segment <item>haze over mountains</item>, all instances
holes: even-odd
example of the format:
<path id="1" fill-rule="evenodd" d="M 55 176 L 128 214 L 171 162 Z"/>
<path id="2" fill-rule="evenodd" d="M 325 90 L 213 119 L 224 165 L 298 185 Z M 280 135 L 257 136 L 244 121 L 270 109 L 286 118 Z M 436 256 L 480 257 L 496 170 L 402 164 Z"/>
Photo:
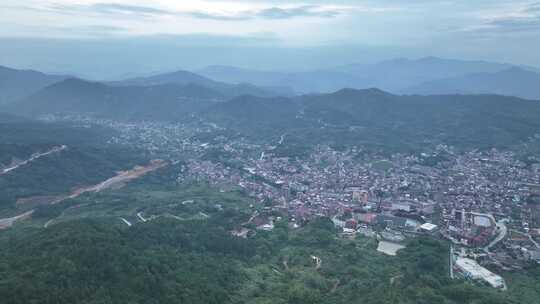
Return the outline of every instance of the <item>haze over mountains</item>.
<path id="1" fill-rule="evenodd" d="M 1 0 L 0 5 L 0 304 L 417 304 L 540 304 L 540 51 L 540 0 L 501 1 L 433 0 L 198 0 L 194 1 L 138 0 Z"/>
<path id="2" fill-rule="evenodd" d="M 188 85 L 193 84 L 208 88 L 219 92 L 225 96 L 230 97 L 244 95 L 267 96 L 285 95 L 285 96 L 294 94 L 291 88 L 284 86 L 280 87 L 276 86 L 272 87 L 261 85 L 262 86 L 257 86 L 244 82 L 236 84 L 232 84 L 224 82 L 216 81 L 189 71 L 180 70 L 174 72 L 159 74 L 153 76 L 133 78 L 121 81 L 111 82 L 109 84 L 117 86 L 123 86 L 127 85 L 136 86 L 148 86 L 168 84 Z"/>
<path id="3" fill-rule="evenodd" d="M 370 88 L 377 88 L 396 94 L 497 94 L 530 99 L 540 99 L 540 74 L 535 67 L 516 67 L 511 65 L 479 61 L 470 61 L 450 60 L 431 57 L 427 57 L 418 60 L 396 59 L 373 64 L 354 64 L 336 67 L 331 69 L 296 72 L 261 71 L 224 66 L 211 66 L 195 72 L 191 72 L 182 70 L 145 77 L 133 78 L 111 82 L 103 82 L 106 86 L 119 88 L 113 92 L 129 95 L 129 91 L 145 91 L 147 95 L 153 86 L 166 86 L 165 95 L 170 94 L 172 87 L 176 86 L 176 97 L 195 97 L 228 99 L 244 95 L 264 97 L 291 96 L 296 94 L 319 93 L 330 93 L 345 88 L 365 89 Z M 49 75 L 39 72 L 0 67 L 0 106 L 27 98 L 34 94 L 50 96 L 51 90 L 66 89 L 69 84 L 73 85 L 77 82 L 70 82 L 59 87 L 46 88 L 67 79 L 66 76 Z M 154 92 L 151 98 L 168 99 L 158 93 Z M 103 89 L 103 86 L 94 86 L 95 89 Z M 77 88 L 71 88 L 75 94 Z"/>
<path id="4" fill-rule="evenodd" d="M 540 100 L 539 88 L 540 86 L 540 74 L 521 68 L 513 67 L 504 70 L 492 73 L 473 73 L 462 76 L 430 81 L 409 88 L 403 91 L 407 93 L 428 95 L 437 94 L 496 94 L 512 96 L 516 96 L 528 99 Z"/>
<path id="5" fill-rule="evenodd" d="M 51 114 L 91 115 L 125 120 L 140 119 L 177 120 L 183 118 L 192 111 L 200 110 L 209 103 L 224 99 L 223 95 L 211 89 L 194 84 L 163 84 L 151 86 L 112 86 L 101 83 L 85 81 L 80 79 L 70 78 L 45 88 L 28 97 L 7 106 L 6 109 L 14 113 L 32 116 Z"/>
<path id="6" fill-rule="evenodd" d="M 0 66 L 0 105 L 6 104 L 21 98 L 29 96 L 32 93 L 66 78 L 63 76 L 58 76 L 48 75 L 40 72 L 29 70 L 18 70 Z"/>
<path id="7" fill-rule="evenodd" d="M 363 144 L 389 151 L 415 149 L 426 144 L 448 143 L 465 148 L 502 146 L 516 144 L 537 133 L 540 128 L 540 102 L 499 95 L 437 95 L 429 96 L 407 95 L 395 95 L 376 89 L 343 89 L 334 93 L 304 95 L 292 97 L 267 97 L 244 95 L 230 99 L 211 89 L 193 84 L 159 84 L 147 86 L 113 86 L 76 79 L 67 79 L 39 91 L 31 96 L 3 108 L 13 113 L 36 118 L 46 115 L 65 115 L 86 116 L 123 121 L 144 121 L 187 122 L 201 120 L 252 138 L 277 138 L 284 134 L 294 137 L 296 141 L 309 146 L 319 142 L 338 146 Z"/>
<path id="8" fill-rule="evenodd" d="M 460 147 L 480 147 L 507 146 L 515 144 L 537 133 L 540 128 L 540 103 L 512 97 L 493 95 L 469 95 L 405 96 L 395 95 L 376 89 L 359 90 L 345 89 L 330 94 L 306 95 L 290 99 L 238 98 L 226 102 L 213 105 L 202 115 L 210 121 L 246 134 L 257 136 L 264 134 L 275 137 L 285 134 L 309 145 L 323 142 L 336 146 L 362 145 L 366 147 L 384 147 L 383 150 L 399 150 L 416 149 L 427 144 L 447 143 Z"/>
<path id="9" fill-rule="evenodd" d="M 429 57 L 417 60 L 398 59 L 371 65 L 347 65 L 328 70 L 292 73 L 265 72 L 226 67 L 210 67 L 197 73 L 182 71 L 104 83 L 48 75 L 32 71 L 21 71 L 5 68 L 0 86 L 11 88 L 0 92 L 0 99 L 5 104 L 1 110 L 34 118 L 52 114 L 89 116 L 128 121 L 154 120 L 159 121 L 181 121 L 197 117 L 238 131 L 247 135 L 259 132 L 273 136 L 286 132 L 308 137 L 310 132 L 322 128 L 317 138 L 330 141 L 350 141 L 393 142 L 406 147 L 406 142 L 416 134 L 423 134 L 426 140 L 444 137 L 447 142 L 467 142 L 467 136 L 482 141 L 474 132 L 490 138 L 490 130 L 496 132 L 500 142 L 510 144 L 531 135 L 540 128 L 536 121 L 540 115 L 538 102 L 530 102 L 515 98 L 540 99 L 540 75 L 531 68 L 523 68 L 490 62 L 447 60 Z M 306 91 L 312 94 L 293 96 L 292 90 L 286 87 L 291 87 L 299 93 Z M 471 96 L 454 94 L 495 94 L 515 97 L 488 95 Z M 438 95 L 422 97 L 413 94 Z"/>
<path id="10" fill-rule="evenodd" d="M 439 94 L 470 93 L 491 93 L 515 96 L 532 99 L 540 99 L 540 86 L 537 80 L 539 76 L 538 69 L 531 67 L 517 67 L 507 64 L 494 63 L 481 61 L 472 61 L 450 60 L 431 57 L 427 57 L 416 60 L 404 59 L 396 59 L 373 64 L 354 64 L 337 67 L 332 69 L 301 72 L 274 72 L 253 70 L 224 66 L 210 66 L 197 72 L 202 75 L 218 80 L 235 83 L 249 81 L 256 85 L 276 86 L 285 85 L 290 86 L 300 93 L 331 92 L 344 88 L 354 88 L 361 89 L 374 87 L 397 94 Z M 474 86 L 467 83 L 472 74 L 477 83 L 482 83 L 482 87 L 477 91 L 469 89 Z M 448 82 L 452 80 L 464 78 L 461 82 L 454 82 L 452 86 L 448 85 L 442 90 L 443 85 L 434 81 Z M 513 72 L 511 79 L 513 83 L 521 83 L 519 87 L 504 84 L 508 79 L 508 72 Z"/>

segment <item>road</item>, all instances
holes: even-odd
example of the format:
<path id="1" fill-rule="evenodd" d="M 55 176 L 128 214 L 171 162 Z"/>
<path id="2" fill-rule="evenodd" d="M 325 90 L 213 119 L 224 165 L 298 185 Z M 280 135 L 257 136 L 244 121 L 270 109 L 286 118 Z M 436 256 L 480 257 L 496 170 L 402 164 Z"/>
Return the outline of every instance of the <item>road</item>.
<path id="1" fill-rule="evenodd" d="M 283 134 L 283 136 L 282 134 L 278 143 L 278 145 L 279 145 L 283 144 L 285 137 L 287 134 Z"/>
<path id="2" fill-rule="evenodd" d="M 535 246 L 535 247 L 540 249 L 540 244 L 535 241 L 529 233 L 528 235 L 529 239 Z"/>
<path id="3" fill-rule="evenodd" d="M 34 210 L 31 210 L 16 216 L 8 218 L 0 219 L 0 229 L 4 229 L 12 226 L 16 221 L 30 217 L 33 214 Z"/>
<path id="4" fill-rule="evenodd" d="M 539 242 L 536 242 L 530 234 L 522 232 L 515 230 L 511 230 L 511 231 L 525 236 L 528 237 L 528 238 L 532 244 L 534 244 L 536 248 L 540 248 L 540 244 L 537 243 Z"/>
<path id="5" fill-rule="evenodd" d="M 142 176 L 150 172 L 154 171 L 167 165 L 167 162 L 161 161 L 153 161 L 150 165 L 146 166 L 138 166 L 131 170 L 123 172 L 91 188 L 87 189 L 87 191 L 99 192 L 112 187 L 117 184 L 125 183 Z"/>
<path id="6" fill-rule="evenodd" d="M 150 172 L 154 171 L 167 165 L 167 162 L 159 161 L 152 161 L 151 165 L 143 166 L 138 166 L 131 170 L 125 171 L 98 184 L 88 187 L 78 189 L 74 191 L 70 194 L 62 197 L 52 202 L 52 204 L 57 204 L 68 199 L 72 199 L 77 197 L 85 193 L 90 192 L 100 192 L 107 189 L 114 187 L 112 186 L 121 185 L 127 183 L 144 175 Z"/>
<path id="7" fill-rule="evenodd" d="M 483 249 L 487 252 L 489 252 L 489 249 L 496 245 L 497 244 L 505 238 L 508 232 L 508 228 L 507 227 L 503 221 L 500 221 L 496 223 L 497 228 L 497 232 L 498 230 L 499 232 L 495 239 L 487 246 Z"/>
<path id="8" fill-rule="evenodd" d="M 50 150 L 46 152 L 40 153 L 36 153 L 34 154 L 28 159 L 18 163 L 14 166 L 3 169 L 0 171 L 0 175 L 3 175 L 15 170 L 20 167 L 28 164 L 42 157 L 65 150 L 68 146 L 63 145 L 62 146 L 54 147 Z"/>
<path id="9" fill-rule="evenodd" d="M 153 160 L 149 166 L 138 166 L 131 170 L 123 172 L 118 175 L 107 180 L 97 185 L 77 190 L 69 195 L 63 196 L 50 203 L 53 204 L 57 204 L 67 199 L 75 198 L 86 192 L 98 192 L 111 187 L 119 183 L 126 183 L 153 171 L 168 165 L 168 163 L 160 160 Z M 0 229 L 10 228 L 16 221 L 28 218 L 33 214 L 34 210 L 30 210 L 14 217 L 0 219 Z M 62 146 L 53 148 L 47 152 L 33 155 L 33 157 L 24 162 L 19 163 L 19 166 L 29 163 L 31 161 L 49 154 L 58 152 L 67 148 L 67 146 L 63 145 Z M 63 211 L 59 217 L 51 219 L 44 224 L 45 229 L 57 219 L 62 216 L 65 211 L 74 207 L 80 207 L 78 206 L 73 206 Z M 13 171 L 17 167 L 12 167 L 1 171 L 4 172 L 7 170 Z"/>
<path id="10" fill-rule="evenodd" d="M 254 218 L 256 218 L 259 214 L 257 210 L 255 210 L 252 215 L 247 222 L 246 222 L 241 225 L 245 225 L 248 224 L 252 222 Z"/>
<path id="11" fill-rule="evenodd" d="M 453 263 L 454 253 L 454 248 L 452 243 L 450 246 L 449 269 L 450 275 L 451 280 L 452 279 L 454 279 Z"/>
<path id="12" fill-rule="evenodd" d="M 130 222 L 124 218 L 119 218 L 129 227 L 133 226 L 132 225 L 131 222 Z"/>
<path id="13" fill-rule="evenodd" d="M 137 215 L 138 218 L 143 222 L 147 222 L 147 218 L 146 220 L 142 215 L 142 212 L 138 212 Z"/>

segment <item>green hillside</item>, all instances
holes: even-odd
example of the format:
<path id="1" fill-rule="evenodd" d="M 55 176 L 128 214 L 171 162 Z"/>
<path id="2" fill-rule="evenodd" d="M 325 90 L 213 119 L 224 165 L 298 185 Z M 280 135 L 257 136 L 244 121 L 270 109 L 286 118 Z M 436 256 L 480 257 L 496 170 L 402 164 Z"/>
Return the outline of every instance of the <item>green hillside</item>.
<path id="1" fill-rule="evenodd" d="M 211 221 L 180 221 L 173 219 L 161 219 L 128 227 L 117 221 L 104 219 L 75 221 L 56 225 L 46 229 L 18 231 L 0 235 L 0 291 L 4 303 L 257 303 L 444 303 L 452 304 L 475 303 L 534 303 L 539 295 L 533 277 L 538 274 L 538 268 L 516 278 L 516 288 L 504 293 L 479 288 L 447 278 L 447 246 L 436 241 L 420 239 L 413 241 L 395 257 L 382 256 L 375 251 L 376 242 L 367 239 L 339 240 L 334 237 L 332 224 L 326 219 L 321 219 L 296 232 L 287 232 L 286 223 L 279 223 L 273 233 L 258 233 L 254 239 L 235 238 Z M 312 259 L 312 254 L 322 259 L 322 266 L 317 269 Z"/>
<path id="2" fill-rule="evenodd" d="M 67 124 L 39 122 L 2 114 L 0 118 L 0 169 L 7 168 L 18 162 L 29 159 L 34 153 L 44 153 L 55 147 L 65 145 L 65 149 L 42 157 L 5 174 L 0 174 L 0 214 L 17 212 L 16 208 L 25 210 L 33 206 L 22 205 L 15 206 L 17 199 L 39 196 L 53 196 L 63 194 L 67 194 L 77 187 L 92 185 L 116 175 L 116 171 L 129 169 L 136 165 L 148 162 L 144 155 L 127 148 L 106 144 L 107 140 L 114 134 L 113 130 L 98 127 L 86 128 L 77 127 Z"/>
<path id="3" fill-rule="evenodd" d="M 313 145 L 319 143 L 326 143 L 336 146 L 361 146 L 366 149 L 379 150 L 389 152 L 415 151 L 441 143 L 453 145 L 459 148 L 468 149 L 498 147 L 506 148 L 519 143 L 538 133 L 540 129 L 540 103 L 511 97 L 492 95 L 442 95 L 438 96 L 392 95 L 376 89 L 362 90 L 345 89 L 332 94 L 308 95 L 291 99 L 282 99 L 278 102 L 272 99 L 251 98 L 236 99 L 213 106 L 202 115 L 209 120 L 223 126 L 227 126 L 259 140 L 271 139 L 276 141 L 282 133 L 290 135 L 289 144 L 294 140 L 296 144 Z"/>

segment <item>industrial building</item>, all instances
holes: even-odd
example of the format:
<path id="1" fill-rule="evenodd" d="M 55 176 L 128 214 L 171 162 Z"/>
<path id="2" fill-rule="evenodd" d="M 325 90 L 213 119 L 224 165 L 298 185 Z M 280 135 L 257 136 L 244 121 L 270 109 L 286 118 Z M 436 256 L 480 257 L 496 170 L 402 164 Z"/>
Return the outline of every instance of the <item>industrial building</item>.
<path id="1" fill-rule="evenodd" d="M 500 289 L 504 289 L 506 285 L 504 279 L 500 276 L 493 273 L 487 269 L 478 264 L 475 260 L 467 258 L 458 258 L 455 264 L 457 271 L 461 272 L 465 277 L 472 280 L 486 283 L 494 288 Z"/>
<path id="2" fill-rule="evenodd" d="M 424 223 L 419 227 L 419 231 L 427 233 L 433 233 L 437 231 L 438 227 L 438 226 L 431 223 Z"/>

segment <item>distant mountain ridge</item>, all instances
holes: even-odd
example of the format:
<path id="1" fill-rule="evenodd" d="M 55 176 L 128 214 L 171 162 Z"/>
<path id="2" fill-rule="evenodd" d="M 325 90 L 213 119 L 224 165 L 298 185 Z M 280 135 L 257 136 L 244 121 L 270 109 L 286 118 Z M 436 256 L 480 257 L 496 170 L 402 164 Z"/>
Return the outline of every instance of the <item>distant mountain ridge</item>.
<path id="1" fill-rule="evenodd" d="M 132 86 L 181 85 L 193 85 L 207 88 L 221 94 L 225 99 L 245 95 L 265 97 L 290 96 L 313 93 L 330 93 L 345 88 L 365 89 L 374 87 L 397 94 L 435 94 L 480 93 L 497 94 L 536 99 L 540 96 L 540 86 L 536 83 L 540 69 L 524 66 L 519 66 L 481 61 L 467 61 L 426 57 L 414 60 L 399 58 L 372 64 L 352 64 L 320 70 L 295 72 L 264 71 L 226 66 L 212 66 L 193 72 L 183 70 L 123 80 L 104 82 L 106 85 L 118 87 Z M 50 85 L 66 79 L 69 77 L 51 75 L 29 70 L 22 70 L 0 67 L 0 105 L 9 103 L 25 98 Z M 515 70 L 510 78 L 501 72 Z M 505 77 L 510 80 L 505 82 Z"/>
<path id="2" fill-rule="evenodd" d="M 0 105 L 6 104 L 28 96 L 37 91 L 50 85 L 66 78 L 66 76 L 49 75 L 39 72 L 31 70 L 19 70 L 6 67 L 0 66 Z"/>
<path id="3" fill-rule="evenodd" d="M 166 120 L 171 119 L 175 120 L 202 109 L 212 103 L 225 100 L 220 93 L 204 87 L 192 84 L 183 85 L 169 84 L 150 86 L 126 86 L 116 87 L 96 82 L 91 82 L 74 78 L 70 78 L 45 88 L 38 92 L 6 108 L 11 112 L 31 116 L 60 113 L 61 114 L 81 114 L 118 119 L 143 119 Z"/>
<path id="4" fill-rule="evenodd" d="M 526 100 L 515 97 L 488 94 L 480 95 L 396 95 L 377 89 L 344 89 L 328 94 L 312 94 L 290 97 L 260 97 L 246 95 L 230 98 L 208 88 L 191 84 L 186 85 L 170 84 L 143 86 L 114 86 L 77 79 L 68 79 L 52 85 L 24 99 L 5 108 L 11 113 L 34 117 L 50 114 L 82 115 L 119 120 L 182 121 L 206 121 L 250 137 L 265 141 L 278 140 L 283 134 L 287 134 L 288 142 L 297 145 L 311 146 L 322 143 L 340 146 L 362 146 L 370 149 L 400 152 L 417 150 L 427 146 L 445 143 L 469 149 L 511 146 L 539 133 L 540 127 L 540 102 Z"/>
<path id="5" fill-rule="evenodd" d="M 196 71 L 200 74 L 218 80 L 227 80 L 231 82 L 241 82 L 249 79 L 251 83 L 258 85 L 288 85 L 294 88 L 298 93 L 329 93 L 345 88 L 364 89 L 374 87 L 394 93 L 416 93 L 411 89 L 421 85 L 445 79 L 463 77 L 467 75 L 483 73 L 488 74 L 501 72 L 516 67 L 512 65 L 480 61 L 471 61 L 444 59 L 433 57 L 426 57 L 415 60 L 400 58 L 372 64 L 351 64 L 328 69 L 303 72 L 276 72 L 253 70 L 223 66 L 212 66 Z M 540 94 L 540 86 L 533 83 L 523 89 L 530 92 L 525 95 L 516 93 L 513 89 L 504 90 L 504 86 L 498 90 L 486 88 L 482 93 L 487 93 L 528 97 Z M 538 69 L 531 67 L 518 67 L 523 70 L 536 73 Z M 454 91 L 449 91 L 444 93 L 460 93 L 459 88 Z M 522 83 L 530 83 L 525 79 Z"/>
<path id="6" fill-rule="evenodd" d="M 197 88 L 202 95 L 203 88 L 207 89 L 212 95 L 218 94 L 225 98 L 247 95 L 270 97 L 275 96 L 291 96 L 295 94 L 288 86 L 272 87 L 259 87 L 248 83 L 232 84 L 216 81 L 197 74 L 186 71 L 179 70 L 171 73 L 158 74 L 153 76 L 145 77 L 141 77 L 118 81 L 103 82 L 103 84 L 113 87 L 135 87 L 182 86 L 186 89 L 190 87 L 193 89 Z M 31 70 L 21 70 L 0 66 L 0 106 L 5 105 L 27 98 L 41 90 L 72 77 L 66 76 L 51 75 Z M 87 81 L 87 83 L 100 83 L 95 81 Z"/>
<path id="7" fill-rule="evenodd" d="M 488 94 L 490 93 L 502 95 L 515 96 L 528 99 L 540 100 L 540 74 L 517 67 L 513 67 L 505 70 L 493 73 L 476 73 L 458 77 L 432 81 L 408 88 L 403 93 L 407 93 L 428 95 L 439 94 L 451 94 L 455 93 L 464 94 Z"/>
<path id="8" fill-rule="evenodd" d="M 209 87 L 218 85 L 220 83 L 210 79 L 188 71 L 179 70 L 174 72 L 158 74 L 152 76 L 144 77 L 139 77 L 122 80 L 118 81 L 108 82 L 109 85 L 124 86 L 148 86 L 166 84 L 178 84 L 182 85 L 191 84 L 195 84 L 209 86 Z"/>
<path id="9" fill-rule="evenodd" d="M 148 86 L 168 84 L 190 85 L 191 84 L 206 87 L 219 92 L 225 96 L 234 97 L 244 95 L 249 95 L 269 97 L 274 96 L 283 95 L 287 96 L 294 95 L 294 92 L 289 88 L 285 86 L 266 87 L 262 86 L 256 86 L 248 83 L 249 81 L 236 84 L 232 84 L 225 82 L 215 81 L 211 79 L 192 72 L 181 70 L 178 71 L 159 74 L 153 76 L 133 78 L 121 81 L 109 82 L 108 84 L 116 86 L 124 86 L 128 85 L 135 86 Z"/>

